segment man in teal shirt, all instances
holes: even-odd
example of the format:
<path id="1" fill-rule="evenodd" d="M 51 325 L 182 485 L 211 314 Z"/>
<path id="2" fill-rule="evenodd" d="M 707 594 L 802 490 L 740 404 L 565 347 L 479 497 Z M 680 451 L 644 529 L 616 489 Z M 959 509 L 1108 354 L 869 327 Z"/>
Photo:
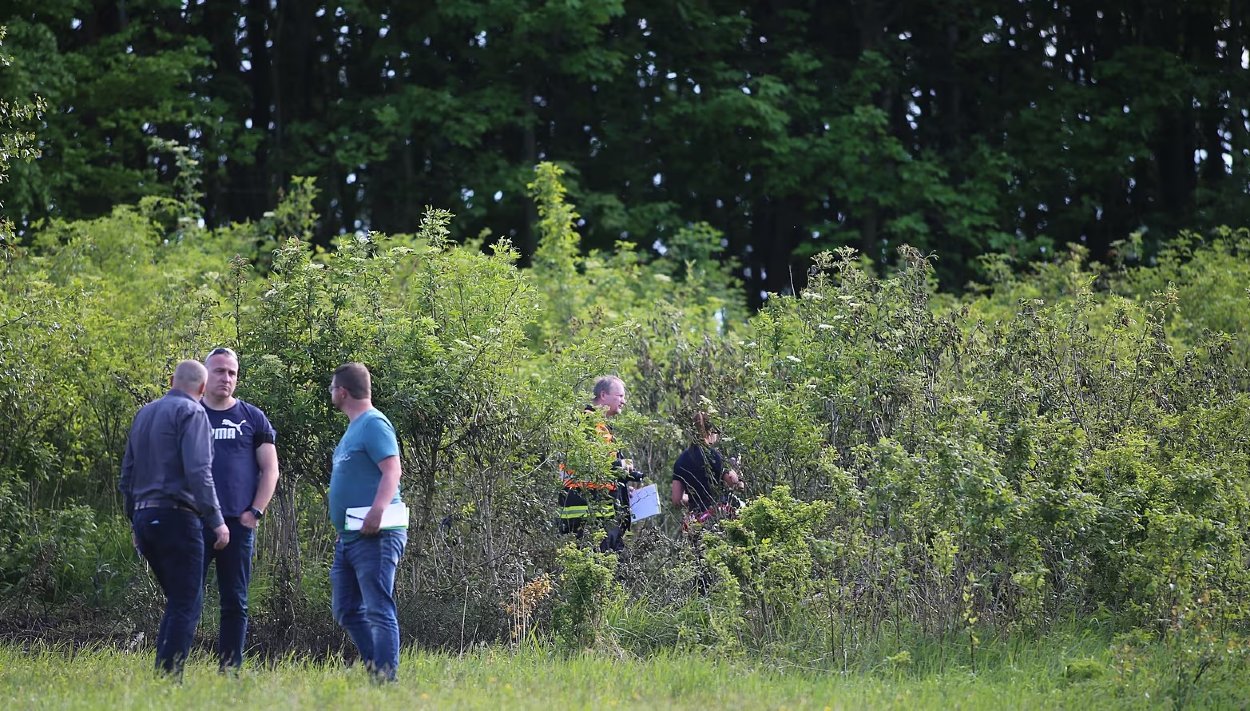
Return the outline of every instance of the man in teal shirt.
<path id="1" fill-rule="evenodd" d="M 329 515 L 338 535 L 330 577 L 335 621 L 351 636 L 369 673 L 379 682 L 395 681 L 398 666 L 399 630 L 393 592 L 396 567 L 406 545 L 407 527 L 382 528 L 382 516 L 388 505 L 401 503 L 399 492 L 401 469 L 398 444 L 392 423 L 371 404 L 371 374 L 362 363 L 346 363 L 335 370 L 330 387 L 331 402 L 349 418 L 349 425 L 334 452 L 329 492 Z M 359 531 L 347 531 L 347 508 L 369 507 Z"/>

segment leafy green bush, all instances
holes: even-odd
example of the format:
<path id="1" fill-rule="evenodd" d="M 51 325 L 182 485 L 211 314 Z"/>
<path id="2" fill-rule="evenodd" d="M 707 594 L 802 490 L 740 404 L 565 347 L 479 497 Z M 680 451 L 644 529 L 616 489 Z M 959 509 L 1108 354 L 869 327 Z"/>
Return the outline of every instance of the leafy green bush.
<path id="1" fill-rule="evenodd" d="M 562 649 L 575 650 L 607 644 L 615 644 L 615 639 L 606 633 L 605 621 L 607 608 L 623 603 L 624 591 L 613 577 L 616 561 L 614 554 L 598 552 L 589 547 L 569 544 L 560 549 L 557 558 L 560 570 L 557 586 L 558 603 L 553 612 L 552 620 L 553 634 Z"/>
<path id="2" fill-rule="evenodd" d="M 1250 400 L 1243 338 L 1245 230 L 1167 253 L 1156 266 L 1104 267 L 1075 251 L 1018 275 L 987 259 L 993 283 L 962 297 L 934 294 L 931 259 L 904 248 L 896 271 L 877 275 L 851 249 L 816 256 L 808 288 L 747 316 L 712 229 L 696 224 L 671 239 L 667 254 L 581 252 L 576 216 L 555 166 L 542 165 L 531 188 L 539 209 L 540 247 L 529 270 L 508 242 L 450 244 L 450 213 L 429 208 L 414 235 L 346 235 L 330 253 L 307 244 L 311 185 L 299 182 L 279 216 L 213 231 L 197 228 L 185 199 L 121 207 L 99 221 L 45 224 L 6 260 L 0 294 L 0 415 L 0 584 L 42 595 L 49 605 L 85 600 L 112 611 L 125 596 L 119 585 L 140 586 L 113 488 L 128 425 L 138 405 L 161 394 L 172 363 L 225 343 L 241 352 L 241 395 L 265 409 L 277 429 L 283 479 L 257 541 L 257 629 L 279 631 L 283 645 L 342 638 L 330 619 L 325 575 L 335 536 L 324 513 L 329 457 L 346 424 L 324 395 L 332 370 L 346 360 L 364 361 L 374 373 L 374 401 L 396 424 L 413 527 L 397 581 L 404 632 L 425 644 L 453 646 L 511 635 L 516 623 L 506 611 L 521 582 L 563 569 L 558 608 L 533 618 L 532 635 L 558 637 L 562 644 L 653 650 L 661 643 L 735 653 L 760 649 L 846 669 L 858 657 L 901 670 L 904 639 L 936 639 L 976 665 L 983 635 L 1041 631 L 1091 613 L 1163 636 L 1198 619 L 1232 637 L 1246 629 Z M 559 462 L 608 478 L 610 455 L 579 416 L 594 378 L 606 372 L 625 378 L 631 407 L 613 422 L 620 445 L 664 491 L 671 462 L 694 438 L 694 413 L 711 412 L 747 484 L 748 506 L 719 530 L 683 534 L 675 511 L 636 526 L 620 561 L 566 548 L 554 529 Z"/>

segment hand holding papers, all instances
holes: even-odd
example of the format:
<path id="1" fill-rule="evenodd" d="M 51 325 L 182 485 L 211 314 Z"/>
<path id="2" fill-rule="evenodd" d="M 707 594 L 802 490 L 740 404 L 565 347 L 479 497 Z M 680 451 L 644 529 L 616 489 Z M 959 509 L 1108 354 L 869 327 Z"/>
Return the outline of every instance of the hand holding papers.
<path id="1" fill-rule="evenodd" d="M 384 510 L 380 526 L 382 530 L 404 528 L 408 527 L 408 508 L 403 502 L 391 504 Z M 365 518 L 371 507 L 365 506 L 363 507 L 350 507 L 346 509 L 345 531 L 361 531 Z"/>

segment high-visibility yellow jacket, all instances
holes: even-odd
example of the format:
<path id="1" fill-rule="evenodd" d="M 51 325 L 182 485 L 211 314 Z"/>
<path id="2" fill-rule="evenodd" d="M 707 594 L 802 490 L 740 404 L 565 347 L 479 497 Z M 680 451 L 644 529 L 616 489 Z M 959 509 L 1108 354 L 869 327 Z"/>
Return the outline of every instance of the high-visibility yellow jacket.
<path id="1" fill-rule="evenodd" d="M 603 518 L 611 518 L 616 515 L 617 503 L 616 491 L 619 484 L 615 482 L 601 482 L 579 479 L 574 471 L 562 462 L 559 466 L 563 489 L 560 494 L 560 518 L 564 520 L 583 519 L 588 517 Z M 598 434 L 609 444 L 615 443 L 615 439 L 610 427 L 605 422 L 598 422 L 595 427 Z"/>

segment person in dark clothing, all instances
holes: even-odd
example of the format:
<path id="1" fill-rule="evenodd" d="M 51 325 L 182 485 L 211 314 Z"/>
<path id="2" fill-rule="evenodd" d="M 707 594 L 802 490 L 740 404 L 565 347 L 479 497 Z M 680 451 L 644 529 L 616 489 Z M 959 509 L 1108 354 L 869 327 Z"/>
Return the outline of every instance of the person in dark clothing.
<path id="1" fill-rule="evenodd" d="M 134 418 L 124 454 L 119 485 L 126 515 L 131 519 L 135 547 L 148 562 L 166 596 L 166 607 L 156 640 L 156 670 L 179 679 L 202 611 L 204 539 L 206 527 L 216 538 L 215 549 L 220 550 L 229 543 L 230 534 L 222 516 L 212 477 L 212 435 L 208 418 L 198 399 L 205 393 L 206 369 L 198 361 L 188 360 L 178 363 L 171 381 L 171 388 L 162 398 L 144 406 Z"/>
<path id="2" fill-rule="evenodd" d="M 213 436 L 213 479 L 225 521 L 230 531 L 230 544 L 222 550 L 214 550 L 206 537 L 204 565 L 206 577 L 209 564 L 216 563 L 220 608 L 218 651 L 220 671 L 241 669 L 248 624 L 248 595 L 256 530 L 275 491 L 279 474 L 276 447 L 276 432 L 261 409 L 234 396 L 238 382 L 239 362 L 237 354 L 230 348 L 215 348 L 206 358 L 207 384 L 202 404 L 208 416 Z"/>
<path id="3" fill-rule="evenodd" d="M 683 452 L 674 463 L 671 491 L 671 501 L 675 507 L 686 509 L 686 515 L 699 521 L 706 520 L 722 503 L 721 489 L 741 489 L 743 484 L 737 472 L 731 468 L 726 468 L 724 457 L 715 446 L 719 439 L 719 431 L 710 421 L 706 413 L 699 413 L 695 418 L 695 429 L 699 439 Z"/>

